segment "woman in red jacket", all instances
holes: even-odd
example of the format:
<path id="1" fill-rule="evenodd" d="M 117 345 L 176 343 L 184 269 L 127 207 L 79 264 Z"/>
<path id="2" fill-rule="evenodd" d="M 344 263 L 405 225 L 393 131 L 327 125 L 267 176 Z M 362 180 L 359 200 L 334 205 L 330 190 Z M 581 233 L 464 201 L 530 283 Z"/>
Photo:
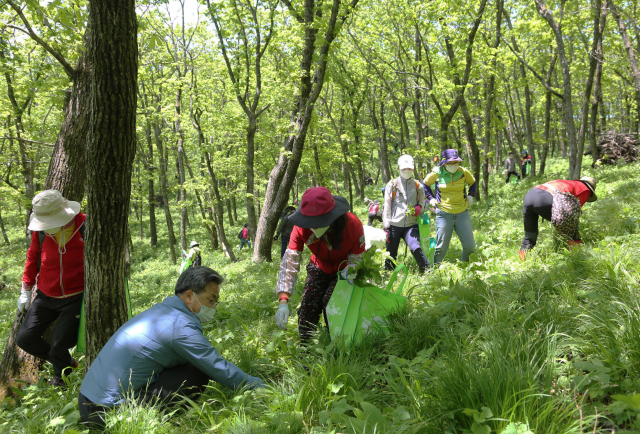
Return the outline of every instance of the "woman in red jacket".
<path id="1" fill-rule="evenodd" d="M 301 345 L 307 345 L 317 327 L 320 315 L 326 307 L 338 279 L 338 271 L 347 280 L 353 279 L 353 269 L 360 261 L 365 250 L 365 242 L 363 225 L 357 216 L 349 212 L 350 205 L 342 196 L 333 195 L 326 187 L 316 187 L 307 190 L 303 195 L 300 206 L 288 219 L 295 225 L 291 235 L 289 245 L 281 262 L 279 276 L 276 288 L 280 304 L 276 317 L 276 323 L 281 329 L 286 330 L 289 313 L 288 301 L 297 279 L 303 249 L 305 245 L 313 252 L 307 267 L 307 274 L 302 299 L 298 313 L 298 323 Z"/>
<path id="2" fill-rule="evenodd" d="M 597 200 L 596 191 L 596 180 L 591 177 L 584 177 L 577 181 L 563 180 L 550 181 L 532 188 L 525 196 L 523 203 L 524 228 L 525 234 L 519 254 L 521 260 L 525 259 L 527 251 L 531 249 L 536 245 L 538 233 L 538 220 L 539 216 L 551 222 L 558 233 L 568 241 L 568 246 L 571 247 L 582 243 L 578 229 L 579 219 L 585 202 L 593 202 Z"/>
<path id="3" fill-rule="evenodd" d="M 55 377 L 49 384 L 64 386 L 62 379 L 63 370 L 77 367 L 77 362 L 69 355 L 69 349 L 76 345 L 84 284 L 84 227 L 86 216 L 80 212 L 80 203 L 66 200 L 57 190 L 46 190 L 35 196 L 32 203 L 33 208 L 28 229 L 33 231 L 31 243 L 28 249 L 21 294 L 18 301 L 18 310 L 26 315 L 16 337 L 16 344 L 26 352 L 34 356 L 52 362 Z M 45 340 L 42 335 L 55 320 L 56 322 L 51 338 L 51 343 Z M 38 292 L 31 304 L 31 290 L 36 283 Z"/>

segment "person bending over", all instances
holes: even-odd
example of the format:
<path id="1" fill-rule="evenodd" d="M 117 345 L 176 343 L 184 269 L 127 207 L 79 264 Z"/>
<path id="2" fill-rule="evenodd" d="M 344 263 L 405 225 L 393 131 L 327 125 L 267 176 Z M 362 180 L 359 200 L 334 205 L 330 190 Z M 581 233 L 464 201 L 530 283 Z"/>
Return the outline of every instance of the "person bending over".
<path id="1" fill-rule="evenodd" d="M 597 200 L 596 191 L 596 180 L 591 177 L 583 177 L 578 181 L 564 180 L 555 180 L 533 187 L 525 196 L 523 202 L 524 237 L 519 254 L 520 260 L 525 260 L 527 251 L 531 250 L 537 243 L 539 217 L 551 222 L 559 235 L 567 240 L 569 249 L 582 243 L 578 228 L 582 208 L 586 202 L 593 202 Z"/>

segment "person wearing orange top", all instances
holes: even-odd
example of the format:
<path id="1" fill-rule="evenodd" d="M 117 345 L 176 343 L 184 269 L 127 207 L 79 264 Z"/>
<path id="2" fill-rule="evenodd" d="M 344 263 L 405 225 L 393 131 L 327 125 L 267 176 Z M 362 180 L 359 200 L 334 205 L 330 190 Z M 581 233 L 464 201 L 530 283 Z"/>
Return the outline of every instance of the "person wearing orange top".
<path id="1" fill-rule="evenodd" d="M 586 202 L 593 202 L 597 200 L 596 191 L 596 180 L 591 177 L 584 177 L 577 181 L 565 180 L 554 180 L 534 187 L 526 194 L 523 201 L 524 237 L 519 254 L 521 260 L 526 259 L 526 253 L 536 245 L 538 233 L 538 216 L 550 221 L 558 233 L 568 241 L 568 246 L 571 248 L 582 243 L 579 232 L 578 226 L 582 208 Z"/>

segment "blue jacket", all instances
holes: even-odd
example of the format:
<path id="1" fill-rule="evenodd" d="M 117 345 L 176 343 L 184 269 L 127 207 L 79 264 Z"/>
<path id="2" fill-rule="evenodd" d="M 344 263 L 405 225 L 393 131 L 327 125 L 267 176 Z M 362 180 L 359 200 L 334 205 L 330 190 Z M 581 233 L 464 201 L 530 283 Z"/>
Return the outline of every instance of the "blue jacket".
<path id="1" fill-rule="evenodd" d="M 265 387 L 264 382 L 259 378 L 248 375 L 231 362 L 226 361 L 203 335 L 203 328 L 197 317 L 191 312 L 180 298 L 174 295 L 132 318 L 116 331 L 95 359 L 82 383 L 80 392 L 93 403 L 105 406 L 113 406 L 121 402 L 126 395 L 132 391 L 136 396 L 143 387 L 157 380 L 163 369 L 191 363 L 214 380 L 230 388 L 235 389 L 245 384 L 255 387 Z"/>

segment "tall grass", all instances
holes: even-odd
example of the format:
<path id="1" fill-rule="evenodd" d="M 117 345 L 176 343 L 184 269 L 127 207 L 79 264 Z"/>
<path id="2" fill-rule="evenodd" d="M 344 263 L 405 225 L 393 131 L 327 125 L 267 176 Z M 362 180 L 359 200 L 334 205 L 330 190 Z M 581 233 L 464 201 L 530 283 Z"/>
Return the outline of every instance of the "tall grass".
<path id="1" fill-rule="evenodd" d="M 293 299 L 288 331 L 281 331 L 274 325 L 277 262 L 255 264 L 243 253 L 239 262 L 232 264 L 206 247 L 206 233 L 196 226 L 189 228 L 188 237 L 200 240 L 205 264 L 221 272 L 226 277 L 216 318 L 203 331 L 220 353 L 249 373 L 264 378 L 270 388 L 258 391 L 231 391 L 212 382 L 200 399 L 183 406 L 165 408 L 129 404 L 107 415 L 107 433 L 173 433 L 196 432 L 287 434 L 310 433 L 584 433 L 640 430 L 640 411 L 616 397 L 640 393 L 640 222 L 636 204 L 640 165 L 601 168 L 591 174 L 598 178 L 598 201 L 585 206 L 581 224 L 584 248 L 569 252 L 555 241 L 549 224 L 541 222 L 539 244 L 524 263 L 517 257 L 522 235 L 521 202 L 526 191 L 541 181 L 528 179 L 514 186 L 495 178 L 490 185 L 492 196 L 474 205 L 471 212 L 478 250 L 471 264 L 458 264 L 461 247 L 455 236 L 444 266 L 423 276 L 412 275 L 408 286 L 409 300 L 404 310 L 388 318 L 389 334 L 367 338 L 351 349 L 330 340 L 323 329 L 312 346 L 302 350 L 298 344 L 296 308 L 300 300 L 305 271 L 303 266 Z M 49 388 L 43 378 L 52 375 L 47 365 L 41 383 L 24 388 L 23 396 L 0 404 L 0 432 L 33 432 L 70 433 L 87 429 L 78 424 L 76 399 L 83 369 L 71 374 L 68 391 Z M 146 240 L 134 239 L 130 285 L 134 313 L 138 313 L 171 295 L 179 268 L 170 264 L 165 227 L 159 226 L 159 247 L 151 248 Z M 24 247 L 18 243 L 22 217 L 4 211 L 5 222 L 13 245 L 0 255 L 0 279 L 10 290 L 0 291 L 0 342 L 5 338 L 15 312 L 15 303 L 24 261 Z M 560 177 L 566 163 L 554 159 L 547 171 Z M 399 261 L 414 266 L 412 257 L 401 250 Z M 370 187 L 367 197 L 378 197 L 378 188 Z M 354 209 L 364 219 L 363 207 L 355 203 Z M 274 245 L 273 255 L 276 259 L 280 248 Z"/>

